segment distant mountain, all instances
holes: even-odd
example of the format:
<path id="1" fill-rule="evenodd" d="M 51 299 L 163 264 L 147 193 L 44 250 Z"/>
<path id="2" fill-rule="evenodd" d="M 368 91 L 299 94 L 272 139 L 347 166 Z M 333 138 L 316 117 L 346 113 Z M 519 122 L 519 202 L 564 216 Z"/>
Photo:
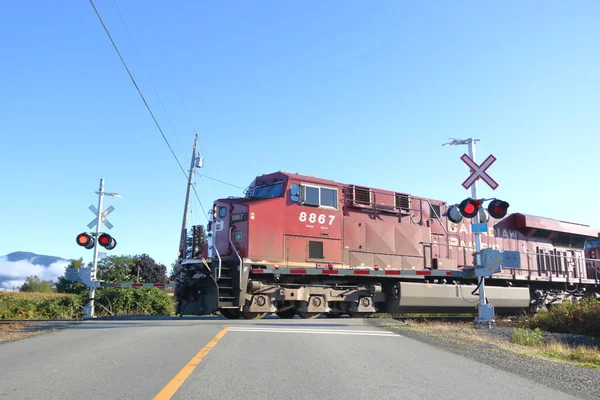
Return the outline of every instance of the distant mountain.
<path id="1" fill-rule="evenodd" d="M 56 262 L 65 261 L 70 262 L 73 260 L 68 260 L 60 257 L 36 254 L 31 252 L 18 251 L 6 255 L 6 260 L 10 262 L 22 261 L 24 260 L 28 261 L 32 264 L 45 266 L 47 267 Z"/>
<path id="2" fill-rule="evenodd" d="M 0 290 L 15 290 L 23 284 L 26 278 L 33 275 L 37 275 L 41 280 L 50 280 L 54 281 L 60 276 L 64 275 L 65 267 L 69 265 L 72 260 L 65 259 L 61 257 L 45 255 L 41 255 L 30 252 L 18 251 L 0 257 Z"/>

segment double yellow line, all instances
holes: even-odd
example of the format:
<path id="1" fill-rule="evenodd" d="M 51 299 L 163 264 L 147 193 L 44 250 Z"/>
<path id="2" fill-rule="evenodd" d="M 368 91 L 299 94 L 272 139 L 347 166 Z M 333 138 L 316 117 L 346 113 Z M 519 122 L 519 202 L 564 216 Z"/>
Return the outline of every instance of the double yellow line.
<path id="1" fill-rule="evenodd" d="M 199 364 L 206 355 L 210 352 L 229 330 L 229 327 L 225 327 L 185 365 L 171 381 L 152 399 L 155 400 L 169 400 Z"/>

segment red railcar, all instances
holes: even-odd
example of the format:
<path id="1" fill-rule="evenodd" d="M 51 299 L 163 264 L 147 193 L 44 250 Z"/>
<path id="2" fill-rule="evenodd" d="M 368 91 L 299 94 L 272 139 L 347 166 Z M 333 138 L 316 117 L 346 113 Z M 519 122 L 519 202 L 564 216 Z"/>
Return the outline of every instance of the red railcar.
<path id="1" fill-rule="evenodd" d="M 214 202 L 208 229 L 209 243 L 191 259 L 183 261 L 176 295 L 180 314 L 206 314 L 218 309 L 227 317 L 259 318 L 273 312 L 283 317 L 300 316 L 307 318 L 325 314 L 331 316 L 347 313 L 354 316 L 378 312 L 443 311 L 452 312 L 476 309 L 477 301 L 474 291 L 476 279 L 463 273 L 463 268 L 473 266 L 474 240 L 469 223 L 453 224 L 444 215 L 449 206 L 445 201 L 414 196 L 407 193 L 382 190 L 281 171 L 257 177 L 247 190 L 247 197 L 220 199 Z M 516 213 L 490 222 L 489 233 L 482 235 L 482 248 L 519 251 L 521 255 L 521 269 L 503 270 L 486 281 L 487 297 L 497 310 L 535 309 L 570 296 L 596 295 L 600 278 L 598 261 L 586 259 L 585 244 L 598 237 L 598 232 L 589 226 Z"/>

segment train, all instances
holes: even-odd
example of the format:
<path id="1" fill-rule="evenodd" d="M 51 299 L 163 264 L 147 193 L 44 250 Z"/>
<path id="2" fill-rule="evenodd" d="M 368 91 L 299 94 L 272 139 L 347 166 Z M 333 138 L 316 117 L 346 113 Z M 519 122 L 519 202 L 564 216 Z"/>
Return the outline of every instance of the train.
<path id="1" fill-rule="evenodd" d="M 193 226 L 192 253 L 176 263 L 175 294 L 178 315 L 208 315 L 218 311 L 227 318 L 259 319 L 271 314 L 284 318 L 300 317 L 305 318 L 350 316 L 363 317 L 376 313 L 442 313 L 475 312 L 479 302 L 477 277 L 463 272 L 474 268 L 476 254 L 471 221 L 467 219 L 457 222 L 449 213 L 455 204 L 398 191 L 384 190 L 283 171 L 256 176 L 242 196 L 216 199 L 213 203 L 207 226 Z M 600 298 L 600 236 L 598 231 L 587 225 L 519 213 L 507 213 L 503 216 L 487 221 L 488 231 L 481 234 L 481 248 L 518 252 L 520 268 L 505 268 L 485 279 L 486 300 L 499 312 L 538 312 L 566 299 Z"/>

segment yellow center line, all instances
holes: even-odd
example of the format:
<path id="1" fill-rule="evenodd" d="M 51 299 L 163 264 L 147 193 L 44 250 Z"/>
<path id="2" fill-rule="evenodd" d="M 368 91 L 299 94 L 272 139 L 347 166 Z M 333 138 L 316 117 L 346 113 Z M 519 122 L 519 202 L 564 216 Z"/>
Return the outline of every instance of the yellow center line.
<path id="1" fill-rule="evenodd" d="M 199 364 L 202 360 L 216 345 L 228 331 L 230 327 L 225 327 L 183 367 L 175 377 L 152 399 L 155 400 L 169 400 Z"/>

